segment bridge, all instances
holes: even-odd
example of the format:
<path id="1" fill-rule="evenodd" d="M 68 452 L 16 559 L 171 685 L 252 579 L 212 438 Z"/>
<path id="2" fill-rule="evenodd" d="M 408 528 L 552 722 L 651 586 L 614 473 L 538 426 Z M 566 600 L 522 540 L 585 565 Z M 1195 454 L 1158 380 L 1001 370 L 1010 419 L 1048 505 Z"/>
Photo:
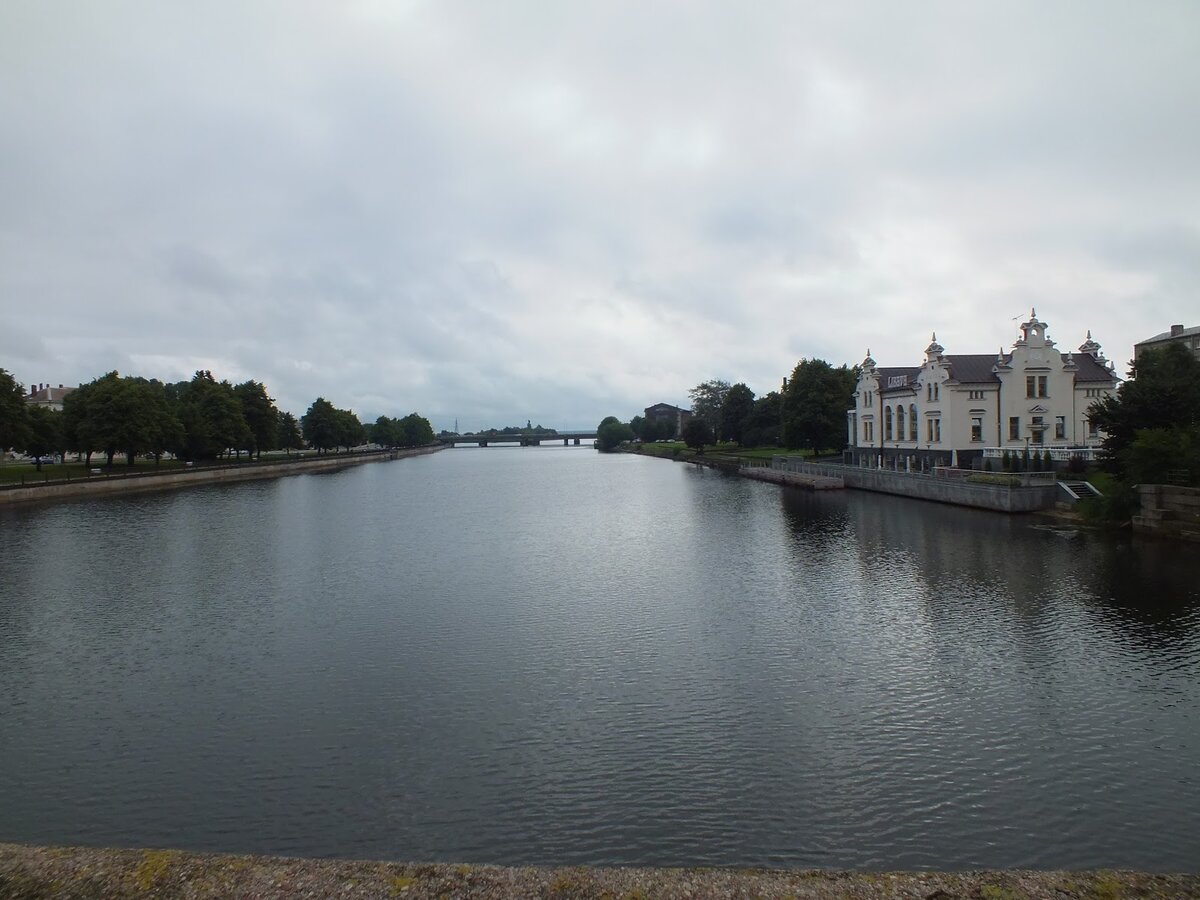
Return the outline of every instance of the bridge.
<path id="1" fill-rule="evenodd" d="M 585 440 L 595 440 L 597 436 L 596 429 L 584 431 L 567 431 L 551 434 L 521 433 L 517 434 L 489 433 L 442 435 L 437 436 L 438 442 L 452 447 L 459 444 L 473 444 L 480 447 L 496 445 L 538 446 L 544 443 L 554 443 L 561 441 L 563 446 L 573 445 L 578 446 Z"/>

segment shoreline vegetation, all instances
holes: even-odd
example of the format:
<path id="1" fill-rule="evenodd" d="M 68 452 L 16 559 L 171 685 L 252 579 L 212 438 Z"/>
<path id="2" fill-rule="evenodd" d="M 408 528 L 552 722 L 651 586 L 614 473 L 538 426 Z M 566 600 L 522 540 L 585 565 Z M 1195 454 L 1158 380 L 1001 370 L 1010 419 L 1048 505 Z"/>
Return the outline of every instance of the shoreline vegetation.
<path id="1" fill-rule="evenodd" d="M 1200 897 L 1200 875 L 1109 871 L 846 872 L 820 869 L 555 867 L 431 864 L 191 853 L 177 850 L 44 847 L 2 843 L 0 847 L 0 896 L 25 900 L 169 897 L 210 898 L 250 895 L 257 898 L 504 897 L 585 898 L 700 898 L 732 897 L 793 898 L 986 898 L 1004 900 L 1027 898 L 1167 898 Z"/>

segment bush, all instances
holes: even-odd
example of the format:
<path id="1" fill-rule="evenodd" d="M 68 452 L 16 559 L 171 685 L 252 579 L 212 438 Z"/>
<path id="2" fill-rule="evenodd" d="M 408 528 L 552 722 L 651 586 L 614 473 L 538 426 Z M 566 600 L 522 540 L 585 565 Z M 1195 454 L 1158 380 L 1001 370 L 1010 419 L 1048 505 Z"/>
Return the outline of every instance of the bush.
<path id="1" fill-rule="evenodd" d="M 975 473 L 965 479 L 968 483 L 997 485 L 1014 487 L 1012 486 L 1020 486 L 1021 480 L 1018 476 L 1005 474 Z"/>

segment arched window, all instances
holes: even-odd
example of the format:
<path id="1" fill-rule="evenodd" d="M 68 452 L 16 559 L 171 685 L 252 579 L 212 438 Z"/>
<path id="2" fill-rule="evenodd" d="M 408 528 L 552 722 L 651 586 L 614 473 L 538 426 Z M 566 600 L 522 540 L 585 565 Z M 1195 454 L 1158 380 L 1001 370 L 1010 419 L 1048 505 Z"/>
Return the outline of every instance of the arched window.
<path id="1" fill-rule="evenodd" d="M 915 404 L 911 404 L 909 411 L 910 415 L 909 422 L 909 441 L 918 441 L 918 423 L 917 410 Z"/>
<path id="2" fill-rule="evenodd" d="M 892 408 L 890 405 L 886 407 L 884 420 L 885 428 L 885 440 L 889 441 L 893 440 L 893 425 Z"/>
<path id="3" fill-rule="evenodd" d="M 896 429 L 897 439 L 902 441 L 906 439 L 905 422 L 905 411 L 903 405 L 899 405 L 896 410 Z"/>

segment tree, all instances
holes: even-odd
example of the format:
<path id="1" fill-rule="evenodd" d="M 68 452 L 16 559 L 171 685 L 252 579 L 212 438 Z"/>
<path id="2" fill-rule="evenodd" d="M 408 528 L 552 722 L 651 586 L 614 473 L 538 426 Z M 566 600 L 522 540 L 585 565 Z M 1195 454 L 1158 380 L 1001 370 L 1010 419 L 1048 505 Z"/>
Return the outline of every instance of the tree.
<path id="1" fill-rule="evenodd" d="M 320 453 L 336 447 L 338 435 L 337 412 L 330 402 L 319 396 L 300 420 L 303 436 L 306 442 Z"/>
<path id="2" fill-rule="evenodd" d="M 835 369 L 828 362 L 818 359 L 803 359 L 795 368 L 783 394 L 782 423 L 782 437 L 785 446 L 792 449 L 805 448 L 817 453 L 845 445 L 846 411 L 851 404 L 857 378 L 857 370 L 843 365 Z"/>
<path id="3" fill-rule="evenodd" d="M 399 446 L 404 447 L 411 447 L 424 446 L 434 442 L 434 432 L 429 421 L 415 412 L 406 416 L 398 422 Z"/>
<path id="4" fill-rule="evenodd" d="M 708 424 L 703 418 L 693 417 L 684 425 L 681 436 L 687 446 L 702 453 L 704 445 L 712 442 L 713 434 Z"/>
<path id="5" fill-rule="evenodd" d="M 251 379 L 234 387 L 234 392 L 238 399 L 251 436 L 252 442 L 248 449 L 259 456 L 263 450 L 273 450 L 278 448 L 279 440 L 279 413 L 274 404 L 274 399 L 269 397 L 264 384 Z"/>
<path id="6" fill-rule="evenodd" d="M 615 417 L 610 416 L 602 420 L 597 429 L 597 440 L 598 448 L 602 451 L 609 451 L 614 449 L 622 443 L 633 439 L 633 432 L 629 425 L 621 422 Z"/>
<path id="7" fill-rule="evenodd" d="M 1116 395 L 1103 398 L 1089 408 L 1091 422 L 1105 432 L 1103 466 L 1126 481 L 1132 477 L 1131 466 L 1136 457 L 1137 480 L 1159 481 L 1165 479 L 1167 471 L 1188 468 L 1187 448 L 1200 440 L 1200 363 L 1189 349 L 1179 344 L 1170 344 L 1162 348 L 1145 351 L 1129 371 L 1129 379 L 1119 387 Z M 1145 432 L 1150 430 L 1175 432 L 1145 437 L 1137 454 L 1133 448 Z M 1169 450 L 1172 446 L 1181 455 L 1175 460 Z M 1157 458 L 1157 473 L 1148 463 Z"/>
<path id="8" fill-rule="evenodd" d="M 29 411 L 25 396 L 24 387 L 19 383 L 4 369 L 0 367 L 0 451 L 23 447 L 29 437 Z"/>
<path id="9" fill-rule="evenodd" d="M 215 459 L 231 448 L 249 449 L 253 439 L 232 385 L 227 381 L 216 382 L 209 370 L 196 371 L 192 381 L 176 385 L 169 393 L 177 396 L 176 411 L 182 427 L 182 439 L 175 444 L 176 454 L 186 459 L 201 460 Z"/>
<path id="10" fill-rule="evenodd" d="M 280 412 L 278 436 L 280 448 L 288 451 L 289 456 L 292 450 L 299 450 L 303 448 L 303 437 L 300 430 L 299 424 L 293 414 L 289 412 Z"/>
<path id="11" fill-rule="evenodd" d="M 37 459 L 37 469 L 41 471 L 41 458 L 60 452 L 62 445 L 62 429 L 61 425 L 62 413 L 43 406 L 34 405 L 28 409 L 28 436 L 24 444 L 24 451 Z"/>
<path id="12" fill-rule="evenodd" d="M 729 388 L 722 403 L 720 415 L 720 428 L 717 434 L 721 440 L 732 441 L 742 444 L 746 423 L 754 408 L 755 394 L 745 383 L 738 383 Z"/>
<path id="13" fill-rule="evenodd" d="M 721 421 L 721 409 L 726 395 L 730 388 L 730 383 L 718 379 L 714 379 L 695 386 L 688 393 L 691 400 L 693 416 L 704 420 L 713 434 L 719 432 Z"/>
<path id="14" fill-rule="evenodd" d="M 743 425 L 742 445 L 747 447 L 776 446 L 780 441 L 782 396 L 777 392 L 773 391 L 755 401 L 752 410 Z"/>
<path id="15" fill-rule="evenodd" d="M 345 447 L 348 451 L 365 441 L 365 431 L 359 419 L 352 411 L 336 409 L 336 435 L 335 446 Z"/>

